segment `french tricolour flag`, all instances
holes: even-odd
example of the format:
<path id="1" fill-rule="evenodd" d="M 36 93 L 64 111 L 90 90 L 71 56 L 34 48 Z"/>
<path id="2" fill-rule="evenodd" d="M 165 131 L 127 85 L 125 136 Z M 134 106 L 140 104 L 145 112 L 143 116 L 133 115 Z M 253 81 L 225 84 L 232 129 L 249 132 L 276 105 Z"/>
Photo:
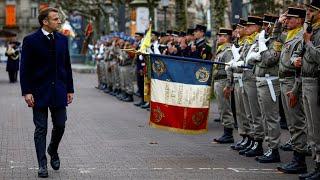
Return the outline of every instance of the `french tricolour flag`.
<path id="1" fill-rule="evenodd" d="M 152 127 L 164 129 L 171 131 L 188 134 L 198 134 L 207 132 L 208 113 L 210 105 L 212 70 L 212 62 L 195 59 L 180 57 L 157 55 L 150 54 L 150 58 L 151 82 L 151 105 L 150 124 Z"/>

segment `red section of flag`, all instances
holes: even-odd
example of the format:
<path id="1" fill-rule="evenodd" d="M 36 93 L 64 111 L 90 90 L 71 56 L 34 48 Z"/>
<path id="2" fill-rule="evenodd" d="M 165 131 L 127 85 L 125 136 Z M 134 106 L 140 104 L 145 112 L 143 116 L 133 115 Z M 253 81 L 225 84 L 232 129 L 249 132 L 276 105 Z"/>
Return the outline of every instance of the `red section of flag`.
<path id="1" fill-rule="evenodd" d="M 209 108 L 189 108 L 185 107 L 173 106 L 155 102 L 151 102 L 151 107 L 150 122 L 151 126 L 158 127 L 164 129 L 171 130 L 177 132 L 189 134 L 193 134 L 202 133 L 207 131 L 207 127 L 208 117 Z"/>

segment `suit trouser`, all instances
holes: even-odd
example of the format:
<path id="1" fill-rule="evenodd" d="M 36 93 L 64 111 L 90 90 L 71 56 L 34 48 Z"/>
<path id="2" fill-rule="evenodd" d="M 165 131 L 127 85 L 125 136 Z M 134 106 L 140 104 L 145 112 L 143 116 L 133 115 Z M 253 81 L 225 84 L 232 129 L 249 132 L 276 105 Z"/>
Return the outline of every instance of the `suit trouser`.
<path id="1" fill-rule="evenodd" d="M 135 79 L 137 79 L 137 83 L 138 91 L 143 101 L 144 91 L 144 77 L 138 70 L 136 73 L 137 78 Z"/>
<path id="2" fill-rule="evenodd" d="M 289 97 L 287 96 L 287 92 L 291 91 L 294 85 L 295 81 L 294 77 L 290 78 L 288 78 L 280 79 L 281 97 L 284 110 L 287 121 L 289 131 L 291 135 L 292 145 L 294 150 L 303 153 L 305 153 L 307 148 L 307 129 L 305 114 L 303 110 L 302 94 L 299 92 L 297 105 L 293 108 L 289 107 Z"/>
<path id="3" fill-rule="evenodd" d="M 47 165 L 46 150 L 46 139 L 48 124 L 48 108 L 33 108 L 33 119 L 35 126 L 34 139 L 37 156 L 39 166 L 43 166 Z M 66 111 L 66 107 L 58 108 L 54 108 L 50 107 L 49 109 L 51 113 L 51 115 L 53 126 L 50 144 L 49 145 L 52 153 L 57 153 L 59 144 L 61 140 L 64 133 L 65 127 L 65 123 L 67 119 Z"/>
<path id="4" fill-rule="evenodd" d="M 10 82 L 16 82 L 17 81 L 17 77 L 18 71 L 8 71 L 9 79 Z"/>
<path id="5" fill-rule="evenodd" d="M 238 133 L 241 135 L 249 135 L 250 129 L 249 122 L 246 116 L 244 107 L 243 98 L 242 99 L 243 93 L 243 87 L 240 87 L 239 84 L 238 80 L 235 80 L 234 87 L 235 103 L 236 107 L 236 111 L 238 128 Z"/>
<path id="6" fill-rule="evenodd" d="M 266 80 L 261 81 L 257 81 L 256 86 L 257 84 L 257 89 L 259 105 L 260 107 L 263 119 L 262 121 L 264 125 L 265 139 L 268 143 L 268 146 L 273 149 L 274 149 L 278 148 L 280 141 L 280 126 L 279 105 L 279 99 L 278 99 L 280 92 L 280 88 L 279 79 L 278 81 L 277 79 L 272 81 L 273 87 L 275 94 L 276 98 L 276 102 L 273 101 L 269 87 Z"/>
<path id="7" fill-rule="evenodd" d="M 244 93 L 243 94 L 244 107 L 246 115 L 250 128 L 250 136 L 256 140 L 263 140 L 264 138 L 264 126 L 262 122 L 262 116 L 258 100 L 257 90 L 256 81 L 251 79 L 243 82 Z"/>
<path id="8" fill-rule="evenodd" d="M 320 111 L 320 107 L 317 103 L 318 91 L 320 87 L 319 87 L 317 78 L 303 78 L 302 81 L 302 98 L 306 117 L 307 123 L 308 136 L 311 148 L 312 148 L 313 155 L 316 161 L 320 163 Z"/>
<path id="9" fill-rule="evenodd" d="M 222 125 L 226 128 L 234 128 L 234 120 L 232 111 L 231 106 L 231 97 L 228 99 L 224 98 L 224 96 L 223 89 L 226 87 L 227 79 L 223 79 L 219 80 L 215 80 L 214 83 L 214 89 L 217 99 L 217 103 L 220 114 L 220 118 L 222 122 Z"/>

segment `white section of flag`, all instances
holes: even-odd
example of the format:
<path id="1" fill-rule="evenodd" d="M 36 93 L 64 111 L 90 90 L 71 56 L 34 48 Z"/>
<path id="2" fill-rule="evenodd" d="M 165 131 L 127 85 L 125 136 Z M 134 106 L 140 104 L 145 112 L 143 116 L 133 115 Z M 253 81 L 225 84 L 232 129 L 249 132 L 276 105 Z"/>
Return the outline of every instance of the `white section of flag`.
<path id="1" fill-rule="evenodd" d="M 184 107 L 195 108 L 209 108 L 210 100 L 211 87 L 210 86 L 202 85 L 195 85 L 178 83 L 174 82 L 164 81 L 156 79 L 151 79 L 151 101 L 169 105 Z"/>

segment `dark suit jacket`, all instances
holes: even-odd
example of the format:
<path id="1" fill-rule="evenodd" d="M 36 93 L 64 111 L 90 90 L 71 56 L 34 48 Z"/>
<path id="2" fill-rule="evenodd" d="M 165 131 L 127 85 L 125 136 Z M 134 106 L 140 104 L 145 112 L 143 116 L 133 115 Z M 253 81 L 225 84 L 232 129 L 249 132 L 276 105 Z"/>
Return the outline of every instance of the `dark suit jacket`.
<path id="1" fill-rule="evenodd" d="M 22 95 L 29 94 L 33 94 L 35 101 L 35 107 L 63 107 L 67 106 L 67 93 L 74 93 L 72 74 L 67 37 L 54 31 L 55 47 L 55 58 L 50 58 L 49 52 L 50 42 L 40 29 L 35 32 L 25 37 L 23 41 L 20 69 L 20 79 Z"/>

